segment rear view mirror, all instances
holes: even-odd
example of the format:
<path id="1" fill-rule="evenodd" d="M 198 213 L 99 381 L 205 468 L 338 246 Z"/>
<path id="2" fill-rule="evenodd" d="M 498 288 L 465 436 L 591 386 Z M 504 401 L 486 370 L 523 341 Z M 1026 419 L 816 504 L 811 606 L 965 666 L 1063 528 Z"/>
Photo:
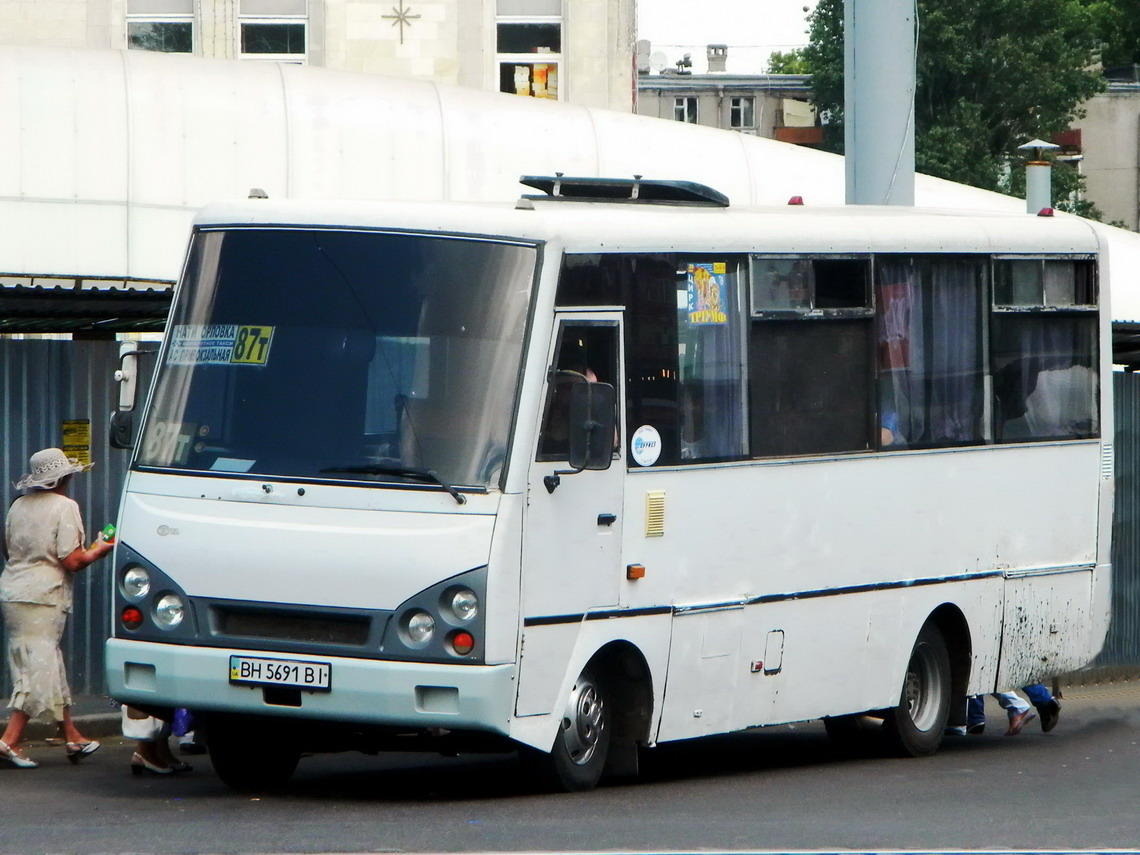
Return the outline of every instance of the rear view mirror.
<path id="1" fill-rule="evenodd" d="M 131 450 L 135 443 L 134 428 L 134 414 L 139 407 L 138 394 L 140 386 L 145 378 L 140 375 L 140 357 L 154 357 L 156 352 L 153 345 L 149 346 L 135 341 L 128 341 L 120 343 L 119 356 L 120 367 L 114 372 L 114 379 L 119 385 L 118 407 L 111 415 L 109 430 L 109 443 L 112 448 Z"/>
<path id="2" fill-rule="evenodd" d="M 117 410 L 112 413 L 110 421 L 108 440 L 112 448 L 128 450 L 132 449 L 134 444 L 134 425 L 133 412 Z"/>
<path id="3" fill-rule="evenodd" d="M 604 470 L 610 467 L 613 455 L 616 424 L 616 392 L 611 384 L 584 381 L 574 384 L 570 390 L 569 414 L 570 418 L 569 445 L 569 464 L 575 470 Z"/>

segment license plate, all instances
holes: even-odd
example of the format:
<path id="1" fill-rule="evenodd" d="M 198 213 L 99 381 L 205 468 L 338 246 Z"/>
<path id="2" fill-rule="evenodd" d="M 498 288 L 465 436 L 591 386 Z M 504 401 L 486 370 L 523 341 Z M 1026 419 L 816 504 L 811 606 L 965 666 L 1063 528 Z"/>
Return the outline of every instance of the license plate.
<path id="1" fill-rule="evenodd" d="M 329 691 L 331 687 L 331 663 L 311 661 L 287 660 L 231 655 L 230 660 L 230 683 L 292 687 L 314 691 Z"/>

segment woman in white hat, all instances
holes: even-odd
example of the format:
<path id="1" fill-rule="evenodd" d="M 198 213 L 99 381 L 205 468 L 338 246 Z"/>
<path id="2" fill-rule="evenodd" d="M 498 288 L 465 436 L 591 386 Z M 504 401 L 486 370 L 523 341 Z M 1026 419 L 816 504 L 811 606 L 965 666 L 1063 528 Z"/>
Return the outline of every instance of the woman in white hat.
<path id="1" fill-rule="evenodd" d="M 85 548 L 85 533 L 78 504 L 65 495 L 71 476 L 90 468 L 67 456 L 57 447 L 37 451 L 30 459 L 31 471 L 14 485 L 26 492 L 11 505 L 5 523 L 7 561 L 0 577 L 0 604 L 7 633 L 7 656 L 13 684 L 8 725 L 0 739 L 0 758 L 21 769 L 38 766 L 18 748 L 25 726 L 30 719 L 49 713 L 59 725 L 69 759 L 74 763 L 98 750 L 99 742 L 85 738 L 75 725 L 70 714 L 71 697 L 59 644 L 72 603 L 73 576 L 114 548 L 112 543 L 101 539 Z"/>

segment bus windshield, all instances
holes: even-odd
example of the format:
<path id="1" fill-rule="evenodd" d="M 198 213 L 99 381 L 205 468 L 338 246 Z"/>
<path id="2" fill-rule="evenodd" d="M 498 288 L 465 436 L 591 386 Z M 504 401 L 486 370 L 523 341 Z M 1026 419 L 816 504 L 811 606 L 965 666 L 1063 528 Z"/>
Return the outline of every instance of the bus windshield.
<path id="1" fill-rule="evenodd" d="M 197 232 L 169 326 L 158 379 L 136 459 L 136 467 L 264 477 L 488 487 L 499 485 L 519 377 L 525 323 L 537 260 L 536 246 L 499 241 L 385 232 L 323 230 L 312 228 L 234 228 Z"/>

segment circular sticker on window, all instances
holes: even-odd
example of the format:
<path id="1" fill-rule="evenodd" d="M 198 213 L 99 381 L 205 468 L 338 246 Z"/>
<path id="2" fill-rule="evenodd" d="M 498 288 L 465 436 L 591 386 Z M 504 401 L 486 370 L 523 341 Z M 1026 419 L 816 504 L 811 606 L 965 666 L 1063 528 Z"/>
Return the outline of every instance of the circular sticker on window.
<path id="1" fill-rule="evenodd" d="M 661 438 L 659 432 L 653 426 L 643 425 L 636 430 L 631 439 L 631 454 L 634 461 L 641 466 L 652 466 L 658 459 L 661 452 Z"/>

